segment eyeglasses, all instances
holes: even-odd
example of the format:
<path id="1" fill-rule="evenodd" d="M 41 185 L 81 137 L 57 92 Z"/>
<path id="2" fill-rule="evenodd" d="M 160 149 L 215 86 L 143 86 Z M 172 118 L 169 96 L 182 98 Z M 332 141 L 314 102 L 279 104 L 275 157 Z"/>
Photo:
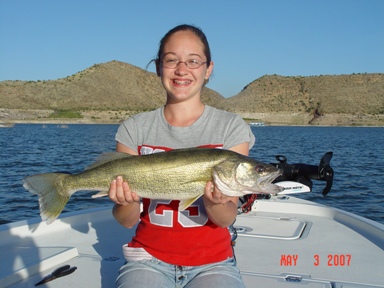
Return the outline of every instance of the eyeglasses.
<path id="1" fill-rule="evenodd" d="M 196 59 L 190 59 L 186 61 L 180 61 L 176 59 L 165 59 L 160 63 L 162 63 L 164 67 L 172 69 L 174 69 L 178 67 L 180 63 L 184 63 L 189 69 L 196 69 L 207 63 Z"/>

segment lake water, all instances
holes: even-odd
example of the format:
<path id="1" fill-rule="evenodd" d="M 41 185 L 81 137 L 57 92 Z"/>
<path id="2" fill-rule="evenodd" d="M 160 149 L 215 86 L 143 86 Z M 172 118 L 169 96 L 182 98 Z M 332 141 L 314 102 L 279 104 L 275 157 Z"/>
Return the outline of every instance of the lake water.
<path id="1" fill-rule="evenodd" d="M 314 181 L 313 192 L 302 194 L 298 197 L 345 210 L 384 224 L 384 127 L 283 127 L 268 126 L 251 128 L 258 139 L 251 151 L 251 156 L 266 163 L 276 163 L 275 155 L 280 154 L 288 157 L 288 163 L 301 163 L 318 165 L 321 158 L 327 151 L 333 151 L 334 155 L 331 164 L 335 174 L 332 190 L 327 197 L 322 197 L 321 192 L 325 185 L 324 181 Z M 37 217 L 39 213 L 37 196 L 26 191 L 20 182 L 23 177 L 39 173 L 58 171 L 80 172 L 94 160 L 102 152 L 113 151 L 115 147 L 114 136 L 118 127 L 117 125 L 64 125 L 20 124 L 10 128 L 0 128 L 0 224 Z M 73 195 L 66 207 L 65 212 L 103 206 L 111 204 L 107 198 L 91 199 L 92 193 L 80 192 Z"/>

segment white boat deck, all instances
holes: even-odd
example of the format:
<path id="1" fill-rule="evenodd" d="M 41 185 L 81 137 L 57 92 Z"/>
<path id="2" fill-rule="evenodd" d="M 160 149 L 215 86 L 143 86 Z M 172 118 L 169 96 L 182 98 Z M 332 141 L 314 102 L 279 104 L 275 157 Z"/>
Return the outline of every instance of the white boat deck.
<path id="1" fill-rule="evenodd" d="M 384 287 L 384 225 L 366 219 L 343 211 L 330 208 L 292 197 L 273 197 L 269 200 L 260 200 L 255 203 L 252 212 L 238 216 L 235 226 L 238 232 L 235 249 L 238 265 L 241 270 L 246 287 L 310 287 L 351 288 Z M 124 229 L 112 218 L 110 206 L 100 209 L 95 209 L 65 214 L 49 226 L 37 219 L 13 223 L 0 226 L 1 261 L 0 266 L 0 287 L 32 287 L 56 268 L 66 264 L 78 267 L 74 273 L 41 285 L 40 287 L 113 287 L 119 268 L 124 262 L 121 246 L 130 240 L 135 229 Z"/>

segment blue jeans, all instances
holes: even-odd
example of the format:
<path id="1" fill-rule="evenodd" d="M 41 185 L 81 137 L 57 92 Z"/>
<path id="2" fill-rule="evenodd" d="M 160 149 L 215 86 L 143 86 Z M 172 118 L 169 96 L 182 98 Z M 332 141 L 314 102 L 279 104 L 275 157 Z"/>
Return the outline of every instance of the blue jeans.
<path id="1" fill-rule="evenodd" d="M 245 288 L 244 284 L 241 278 L 240 272 L 236 265 L 235 260 L 231 258 L 225 261 L 201 266 L 179 266 L 166 263 L 155 258 L 149 260 L 129 261 L 121 267 L 116 283 L 116 287 L 121 288 L 133 287 L 136 288 L 147 288 L 151 287 L 160 288 L 180 287 L 191 288 L 210 288 L 214 287 L 227 288 Z"/>

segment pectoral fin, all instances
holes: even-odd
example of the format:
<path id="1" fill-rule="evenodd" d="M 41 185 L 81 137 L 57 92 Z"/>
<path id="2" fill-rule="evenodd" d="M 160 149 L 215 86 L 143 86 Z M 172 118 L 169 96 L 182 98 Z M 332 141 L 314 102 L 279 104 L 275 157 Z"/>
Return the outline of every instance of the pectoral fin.
<path id="1" fill-rule="evenodd" d="M 203 195 L 202 194 L 200 195 L 199 195 L 195 197 L 190 199 L 180 200 L 179 207 L 178 206 L 179 211 L 181 211 L 185 210 L 191 205 L 199 198 Z"/>
<path id="2" fill-rule="evenodd" d="M 100 191 L 96 194 L 92 195 L 92 198 L 98 198 L 108 196 L 108 191 Z"/>

